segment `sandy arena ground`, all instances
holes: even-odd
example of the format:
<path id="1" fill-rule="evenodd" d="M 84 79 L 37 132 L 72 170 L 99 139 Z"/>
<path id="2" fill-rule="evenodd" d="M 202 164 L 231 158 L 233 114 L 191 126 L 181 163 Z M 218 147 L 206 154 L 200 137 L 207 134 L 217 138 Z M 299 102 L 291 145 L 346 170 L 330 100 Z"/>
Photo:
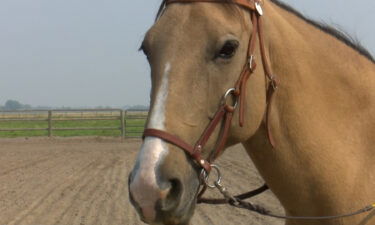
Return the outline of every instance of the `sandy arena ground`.
<path id="1" fill-rule="evenodd" d="M 133 165 L 137 150 L 141 144 L 139 140 L 129 140 L 123 141 L 111 138 L 77 138 L 61 139 L 36 138 L 32 139 L 0 139 L 0 225 L 93 225 L 142 225 L 136 213 L 128 201 L 127 177 Z M 232 154 L 226 154 L 218 161 L 223 171 L 224 178 L 223 183 L 229 185 L 229 190 L 234 193 L 244 192 L 261 185 L 262 181 L 245 153 L 239 145 L 229 150 Z M 282 225 L 283 221 L 263 217 L 246 211 L 225 206 L 215 206 L 199 205 L 192 221 L 192 225 L 226 225 L 230 224 L 243 225 Z M 267 192 L 253 201 L 279 213 L 283 212 L 278 202 L 269 190 Z"/>

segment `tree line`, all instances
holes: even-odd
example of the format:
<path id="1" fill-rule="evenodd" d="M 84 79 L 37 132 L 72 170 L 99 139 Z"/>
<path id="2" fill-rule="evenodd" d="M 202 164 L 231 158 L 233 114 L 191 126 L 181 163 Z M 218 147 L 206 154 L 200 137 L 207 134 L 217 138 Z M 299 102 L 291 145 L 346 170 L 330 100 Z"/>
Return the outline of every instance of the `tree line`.
<path id="1" fill-rule="evenodd" d="M 32 109 L 32 106 L 27 104 L 23 104 L 15 100 L 8 100 L 4 103 L 6 104 L 2 106 L 0 106 L 0 110 L 23 110 Z"/>
<path id="2" fill-rule="evenodd" d="M 16 100 L 7 100 L 4 105 L 0 105 L 0 110 L 6 110 L 10 111 L 19 110 L 28 110 L 35 109 L 39 110 L 50 109 L 53 107 L 42 106 L 39 106 L 35 107 L 28 104 L 23 104 Z M 150 108 L 148 106 L 140 105 L 133 105 L 131 106 L 127 105 L 120 108 L 127 110 L 142 111 L 146 111 Z M 108 109 L 112 107 L 107 106 L 98 106 L 96 107 L 91 108 L 94 109 Z M 71 107 L 59 107 L 57 108 L 53 108 L 53 109 L 75 109 Z"/>

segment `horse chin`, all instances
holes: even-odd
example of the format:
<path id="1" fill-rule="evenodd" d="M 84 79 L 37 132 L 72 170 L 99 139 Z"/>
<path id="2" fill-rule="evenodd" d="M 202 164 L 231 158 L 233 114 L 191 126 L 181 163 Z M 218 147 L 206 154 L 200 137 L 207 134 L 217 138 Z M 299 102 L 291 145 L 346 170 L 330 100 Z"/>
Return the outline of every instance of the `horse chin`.
<path id="1" fill-rule="evenodd" d="M 182 206 L 184 207 L 177 207 L 176 210 L 168 212 L 164 212 L 160 214 L 159 213 L 158 220 L 161 222 L 157 223 L 150 223 L 153 225 L 189 225 L 190 221 L 193 216 L 195 209 L 196 204 L 194 201 L 194 203 L 187 205 Z"/>
<path id="2" fill-rule="evenodd" d="M 189 225 L 194 213 L 196 205 L 196 199 L 194 195 L 190 197 L 185 195 L 185 199 L 191 199 L 193 200 L 187 201 L 183 201 L 178 204 L 174 209 L 166 211 L 161 210 L 157 210 L 156 215 L 157 213 L 156 218 L 152 221 L 147 220 L 142 214 L 141 210 L 142 211 L 132 199 L 131 195 L 129 196 L 131 201 L 131 202 L 137 211 L 140 218 L 144 223 L 152 225 Z"/>
<path id="3" fill-rule="evenodd" d="M 163 215 L 159 216 L 159 218 L 155 221 L 151 222 L 146 220 L 143 218 L 141 218 L 142 222 L 152 225 L 189 225 L 194 212 L 194 208 L 196 207 L 193 207 L 188 210 L 181 216 L 176 216 L 175 213 L 171 212 L 172 213 L 166 213 Z M 177 213 L 180 214 L 182 213 Z"/>
<path id="4" fill-rule="evenodd" d="M 140 217 L 140 220 L 145 223 L 151 225 L 189 225 L 195 209 L 196 203 L 190 204 L 190 206 L 185 205 L 182 209 L 176 208 L 175 210 L 167 212 L 162 212 L 158 211 L 157 216 L 157 217 L 154 221 L 150 221 L 148 220 L 142 215 L 141 210 L 135 202 L 133 201 L 131 196 L 129 196 L 131 201 L 130 201 L 135 208 L 137 212 Z"/>
<path id="5" fill-rule="evenodd" d="M 140 218 L 144 223 L 152 225 L 189 225 L 190 221 L 193 216 L 195 209 L 195 202 L 192 206 L 184 208 L 185 209 L 177 209 L 174 211 L 158 213 L 157 217 L 155 221 L 150 221 L 144 220 L 146 219 L 141 216 L 141 218 Z"/>

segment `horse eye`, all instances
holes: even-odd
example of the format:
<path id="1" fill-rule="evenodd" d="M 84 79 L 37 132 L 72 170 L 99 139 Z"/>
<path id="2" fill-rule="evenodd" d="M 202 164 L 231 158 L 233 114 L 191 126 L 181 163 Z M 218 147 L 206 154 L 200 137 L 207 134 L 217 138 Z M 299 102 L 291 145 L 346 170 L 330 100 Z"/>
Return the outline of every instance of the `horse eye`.
<path id="1" fill-rule="evenodd" d="M 234 40 L 229 40 L 228 42 L 227 40 L 219 52 L 218 55 L 219 58 L 228 59 L 234 56 L 239 45 L 238 41 Z"/>

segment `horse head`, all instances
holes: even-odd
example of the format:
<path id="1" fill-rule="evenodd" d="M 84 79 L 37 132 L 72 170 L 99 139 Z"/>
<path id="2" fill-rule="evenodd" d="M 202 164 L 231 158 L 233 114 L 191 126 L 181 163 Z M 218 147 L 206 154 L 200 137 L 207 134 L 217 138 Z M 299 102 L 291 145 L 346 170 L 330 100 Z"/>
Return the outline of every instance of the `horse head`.
<path id="1" fill-rule="evenodd" d="M 220 117 L 220 120 L 204 139 L 204 146 L 200 146 L 198 160 L 206 159 L 212 156 L 223 126 L 225 114 L 229 109 L 233 122 L 227 124 L 227 140 L 223 148 L 246 140 L 253 135 L 263 121 L 266 107 L 266 94 L 267 80 L 261 74 L 263 70 L 258 70 L 250 76 L 250 71 L 244 71 L 244 66 L 252 70 L 253 65 L 249 65 L 249 41 L 254 29 L 249 11 L 234 4 L 218 4 L 204 2 L 168 4 L 152 27 L 147 33 L 141 47 L 148 59 L 151 69 L 152 88 L 151 93 L 151 108 L 146 126 L 148 130 L 153 129 L 170 134 L 195 149 L 197 141 L 202 139 L 202 135 L 215 118 Z M 187 224 L 194 211 L 197 195 L 201 182 L 200 177 L 202 166 L 199 161 L 190 157 L 196 153 L 187 154 L 173 140 L 169 141 L 157 135 L 145 135 L 135 166 L 129 178 L 130 199 L 145 223 Z M 242 109 L 246 115 L 246 120 L 240 122 L 240 110 L 235 110 L 240 100 Z M 216 116 L 221 105 L 228 106 L 222 116 Z M 261 58 L 259 50 L 250 50 L 255 52 L 251 57 Z M 245 89 L 248 78 L 250 84 Z M 241 87 L 242 94 L 237 93 Z"/>

